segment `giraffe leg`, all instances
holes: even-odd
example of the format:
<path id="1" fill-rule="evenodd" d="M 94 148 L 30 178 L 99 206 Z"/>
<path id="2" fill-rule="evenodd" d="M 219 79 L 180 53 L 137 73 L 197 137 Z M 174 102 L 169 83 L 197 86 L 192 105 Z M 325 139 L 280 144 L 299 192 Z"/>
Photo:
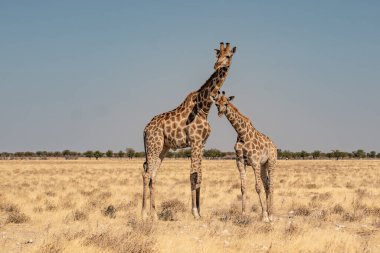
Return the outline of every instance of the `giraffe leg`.
<path id="1" fill-rule="evenodd" d="M 254 170 L 255 178 L 255 185 L 256 191 L 259 197 L 260 204 L 262 209 L 262 221 L 265 222 L 269 222 L 267 208 L 266 204 L 263 204 L 265 198 L 265 194 L 263 190 L 263 182 L 261 179 L 261 172 L 260 165 L 259 163 L 255 161 L 251 161 L 252 166 Z"/>
<path id="2" fill-rule="evenodd" d="M 274 160 L 269 160 L 266 165 L 268 174 L 268 188 L 267 201 L 269 217 L 270 220 L 273 221 L 273 181 L 273 176 L 275 169 L 276 163 L 276 159 L 272 159 Z"/>
<path id="3" fill-rule="evenodd" d="M 194 218 L 199 219 L 200 217 L 200 189 L 202 178 L 201 166 L 202 156 L 202 151 L 203 145 L 201 144 L 199 145 L 193 145 L 192 149 L 191 164 L 190 178 L 192 197 L 192 213 L 194 217 Z"/>
<path id="4" fill-rule="evenodd" d="M 157 159 L 155 159 L 155 164 L 154 169 L 152 172 L 152 173 L 149 184 L 150 192 L 150 212 L 154 220 L 156 220 L 158 219 L 156 210 L 155 199 L 155 185 L 157 172 L 169 148 L 165 147 L 164 147 L 160 154 L 159 158 Z"/>
<path id="5" fill-rule="evenodd" d="M 268 219 L 269 217 L 269 178 L 267 170 L 268 161 L 260 166 L 260 174 L 261 180 L 263 184 L 263 186 L 265 193 L 265 204 L 263 203 L 264 206 L 266 206 L 268 215 Z M 263 199 L 262 201 L 264 202 Z"/>
<path id="6" fill-rule="evenodd" d="M 244 163 L 244 161 L 239 161 L 241 160 L 237 161 L 237 165 L 239 170 L 241 182 L 241 186 L 242 200 L 242 213 L 245 214 L 246 210 L 246 169 Z"/>
<path id="7" fill-rule="evenodd" d="M 148 217 L 147 210 L 147 197 L 149 186 L 150 176 L 149 165 L 149 161 L 145 161 L 147 162 L 144 162 L 142 175 L 143 179 L 143 191 L 142 210 L 142 218 L 144 222 Z"/>
<path id="8" fill-rule="evenodd" d="M 243 156 L 243 152 L 238 142 L 235 146 L 236 157 L 236 161 L 237 165 L 240 175 L 241 183 L 242 203 L 242 213 L 245 214 L 246 210 L 246 169 Z"/>
<path id="9" fill-rule="evenodd" d="M 159 158 L 157 157 L 148 157 L 147 162 L 144 163 L 143 180 L 143 193 L 142 214 L 142 219 L 145 220 L 148 218 L 147 203 L 148 193 L 150 189 L 150 209 L 151 213 L 155 211 L 154 196 L 154 184 L 155 178 L 159 165 Z M 152 214 L 155 216 L 155 213 Z"/>

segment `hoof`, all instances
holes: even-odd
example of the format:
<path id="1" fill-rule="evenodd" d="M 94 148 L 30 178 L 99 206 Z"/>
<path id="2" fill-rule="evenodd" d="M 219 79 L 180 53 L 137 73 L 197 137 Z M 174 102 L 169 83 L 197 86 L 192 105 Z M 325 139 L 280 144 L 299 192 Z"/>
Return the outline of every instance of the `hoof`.
<path id="1" fill-rule="evenodd" d="M 192 211 L 192 213 L 195 219 L 200 219 L 200 214 L 198 212 L 197 208 L 193 208 Z"/>
<path id="2" fill-rule="evenodd" d="M 270 221 L 269 216 L 268 218 L 268 213 L 266 212 L 263 213 L 262 222 L 269 223 Z"/>
<path id="3" fill-rule="evenodd" d="M 148 219 L 148 215 L 144 210 L 142 213 L 142 221 L 146 221 Z"/>

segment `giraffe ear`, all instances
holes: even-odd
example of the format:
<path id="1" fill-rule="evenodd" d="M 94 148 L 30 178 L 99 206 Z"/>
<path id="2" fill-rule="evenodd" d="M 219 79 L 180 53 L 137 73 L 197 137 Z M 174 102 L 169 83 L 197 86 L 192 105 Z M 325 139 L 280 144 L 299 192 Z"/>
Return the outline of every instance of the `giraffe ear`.
<path id="1" fill-rule="evenodd" d="M 235 97 L 236 96 L 230 96 L 228 99 L 228 101 L 232 101 Z"/>
<path id="2" fill-rule="evenodd" d="M 236 47 L 233 47 L 232 51 L 233 55 L 236 51 Z"/>
<path id="3" fill-rule="evenodd" d="M 220 53 L 220 50 L 218 49 L 214 49 L 216 53 L 217 57 Z"/>
<path id="4" fill-rule="evenodd" d="M 210 96 L 210 98 L 212 102 L 216 102 L 214 97 L 212 96 Z"/>

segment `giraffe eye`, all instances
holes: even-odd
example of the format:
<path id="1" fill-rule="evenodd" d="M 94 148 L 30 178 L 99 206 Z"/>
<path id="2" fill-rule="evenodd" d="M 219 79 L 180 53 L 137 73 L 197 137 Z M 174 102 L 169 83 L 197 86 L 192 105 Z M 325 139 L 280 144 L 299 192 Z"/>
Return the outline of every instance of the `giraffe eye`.
<path id="1" fill-rule="evenodd" d="M 230 59 L 232 57 L 230 56 L 226 56 L 227 59 Z"/>

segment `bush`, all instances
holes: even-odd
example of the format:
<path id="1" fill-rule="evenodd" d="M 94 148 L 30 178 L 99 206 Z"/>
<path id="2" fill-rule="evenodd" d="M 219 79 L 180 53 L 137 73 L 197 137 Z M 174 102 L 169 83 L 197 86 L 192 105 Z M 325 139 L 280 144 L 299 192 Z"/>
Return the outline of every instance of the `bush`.
<path id="1" fill-rule="evenodd" d="M 13 211 L 15 212 L 10 212 L 6 221 L 6 223 L 13 223 L 18 224 L 27 222 L 31 219 L 28 216 L 23 213 L 18 211 Z"/>
<path id="2" fill-rule="evenodd" d="M 185 204 L 177 199 L 173 199 L 173 200 L 164 201 L 161 205 L 162 210 L 161 211 L 159 214 L 159 218 L 162 220 L 167 221 L 174 221 L 178 220 L 178 213 L 182 213 L 186 211 L 186 208 Z"/>
<path id="3" fill-rule="evenodd" d="M 297 208 L 294 211 L 294 215 L 299 216 L 309 216 L 310 214 L 310 210 L 305 206 L 301 206 Z"/>
<path id="4" fill-rule="evenodd" d="M 110 218 L 115 218 L 116 216 L 116 211 L 117 211 L 115 207 L 112 205 L 110 205 L 102 211 L 103 215 L 106 216 Z"/>
<path id="5" fill-rule="evenodd" d="M 88 214 L 85 212 L 80 210 L 76 210 L 72 212 L 72 217 L 74 221 L 78 221 L 87 220 L 88 218 Z"/>

